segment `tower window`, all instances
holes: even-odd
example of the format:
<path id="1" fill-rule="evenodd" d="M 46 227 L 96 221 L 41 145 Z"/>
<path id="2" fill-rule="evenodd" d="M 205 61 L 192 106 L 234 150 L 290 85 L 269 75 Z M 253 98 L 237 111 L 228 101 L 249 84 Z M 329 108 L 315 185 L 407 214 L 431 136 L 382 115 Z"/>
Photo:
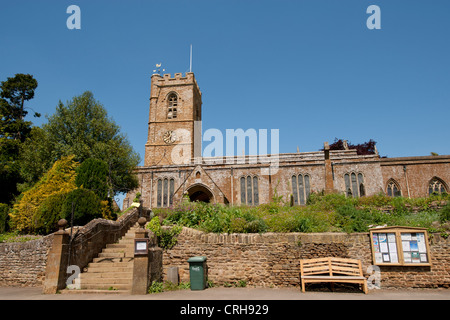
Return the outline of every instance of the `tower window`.
<path id="1" fill-rule="evenodd" d="M 362 174 L 363 173 L 358 173 L 352 172 L 344 175 L 345 189 L 345 191 L 347 196 L 359 197 L 365 196 L 366 190 L 365 191 L 364 178 Z"/>
<path id="2" fill-rule="evenodd" d="M 167 118 L 169 119 L 173 119 L 177 118 L 178 99 L 178 98 L 177 94 L 173 93 L 171 93 L 168 98 L 168 107 Z"/>
<path id="3" fill-rule="evenodd" d="M 310 194 L 310 179 L 309 175 L 305 174 L 305 175 L 301 174 L 292 176 L 292 193 L 293 195 L 294 205 L 302 205 L 306 204 L 306 202 Z"/>

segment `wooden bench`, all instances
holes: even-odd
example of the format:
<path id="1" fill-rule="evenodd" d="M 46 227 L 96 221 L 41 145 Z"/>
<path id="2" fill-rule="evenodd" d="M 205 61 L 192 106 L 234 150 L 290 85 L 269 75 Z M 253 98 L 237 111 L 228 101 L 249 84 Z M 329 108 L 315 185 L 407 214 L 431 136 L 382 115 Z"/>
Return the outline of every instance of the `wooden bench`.
<path id="1" fill-rule="evenodd" d="M 368 292 L 367 281 L 363 274 L 360 260 L 332 257 L 326 257 L 328 258 L 306 259 L 301 259 L 300 262 L 301 280 L 302 292 L 305 292 L 305 283 L 329 282 L 333 283 L 337 282 L 342 283 L 358 283 L 362 285 L 362 289 L 366 295 Z"/>

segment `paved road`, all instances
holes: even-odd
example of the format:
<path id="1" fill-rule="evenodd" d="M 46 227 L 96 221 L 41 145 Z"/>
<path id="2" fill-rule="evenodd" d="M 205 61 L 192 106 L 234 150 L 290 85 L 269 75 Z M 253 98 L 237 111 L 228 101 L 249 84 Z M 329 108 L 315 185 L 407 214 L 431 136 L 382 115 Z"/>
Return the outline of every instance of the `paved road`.
<path id="1" fill-rule="evenodd" d="M 154 294 L 140 295 L 116 294 L 67 294 L 43 295 L 41 287 L 29 288 L 0 287 L 0 300 L 450 300 L 450 289 L 422 289 L 400 290 L 372 290 L 366 295 L 362 293 L 336 292 L 311 292 L 301 293 L 299 289 L 291 288 L 226 288 L 222 287 L 212 288 L 200 291 L 182 290 Z"/>

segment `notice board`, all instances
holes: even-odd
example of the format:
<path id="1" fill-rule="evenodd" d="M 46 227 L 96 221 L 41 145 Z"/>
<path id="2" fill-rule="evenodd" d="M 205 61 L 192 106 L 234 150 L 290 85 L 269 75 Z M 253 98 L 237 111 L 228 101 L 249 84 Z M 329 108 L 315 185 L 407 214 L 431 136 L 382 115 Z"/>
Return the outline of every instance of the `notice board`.
<path id="1" fill-rule="evenodd" d="M 430 266 L 431 264 L 427 232 L 425 228 L 419 228 L 397 226 L 391 227 L 374 228 L 370 229 L 370 235 L 373 263 L 375 265 L 408 266 Z"/>

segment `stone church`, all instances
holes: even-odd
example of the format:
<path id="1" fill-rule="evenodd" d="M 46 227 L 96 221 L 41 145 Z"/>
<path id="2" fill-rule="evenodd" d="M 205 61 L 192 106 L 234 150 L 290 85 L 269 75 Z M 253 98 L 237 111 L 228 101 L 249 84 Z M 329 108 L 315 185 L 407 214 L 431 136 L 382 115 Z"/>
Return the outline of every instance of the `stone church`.
<path id="1" fill-rule="evenodd" d="M 338 192 L 354 197 L 359 197 L 377 194 L 381 192 L 389 196 L 418 197 L 425 197 L 432 193 L 439 193 L 449 192 L 450 174 L 450 155 L 389 158 L 380 157 L 378 153 L 370 155 L 358 155 L 355 149 L 331 150 L 325 141 L 323 151 L 276 154 L 277 165 L 276 170 L 271 170 L 271 164 L 267 159 L 273 157 L 238 156 L 221 159 L 201 157 L 201 143 L 202 95 L 193 73 L 189 72 L 184 75 L 177 73 L 172 78 L 170 74 L 153 74 L 151 78 L 150 104 L 147 142 L 145 146 L 144 166 L 135 169 L 140 185 L 136 190 L 129 192 L 124 200 L 124 209 L 130 205 L 137 192 L 141 193 L 144 206 L 151 208 L 173 206 L 187 195 L 191 200 L 234 205 L 256 205 L 270 202 L 274 196 L 279 196 L 295 205 L 304 205 L 312 192 Z"/>

